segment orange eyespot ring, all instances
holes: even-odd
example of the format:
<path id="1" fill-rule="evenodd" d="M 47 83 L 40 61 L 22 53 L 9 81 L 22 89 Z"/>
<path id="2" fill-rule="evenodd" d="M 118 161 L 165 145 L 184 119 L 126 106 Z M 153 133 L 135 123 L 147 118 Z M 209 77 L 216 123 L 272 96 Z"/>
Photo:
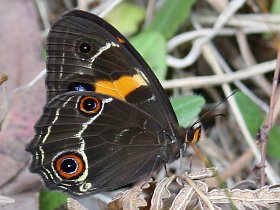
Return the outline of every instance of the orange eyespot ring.
<path id="1" fill-rule="evenodd" d="M 79 110 L 84 113 L 90 115 L 92 115 L 98 113 L 101 109 L 101 100 L 95 97 L 91 96 L 84 96 L 86 97 L 82 97 L 79 102 Z"/>
<path id="2" fill-rule="evenodd" d="M 66 153 L 68 154 L 63 154 L 56 158 L 55 163 L 54 161 L 54 166 L 59 176 L 65 179 L 71 179 L 69 180 L 79 177 L 84 172 L 85 168 L 85 163 L 81 155 L 77 153 Z"/>

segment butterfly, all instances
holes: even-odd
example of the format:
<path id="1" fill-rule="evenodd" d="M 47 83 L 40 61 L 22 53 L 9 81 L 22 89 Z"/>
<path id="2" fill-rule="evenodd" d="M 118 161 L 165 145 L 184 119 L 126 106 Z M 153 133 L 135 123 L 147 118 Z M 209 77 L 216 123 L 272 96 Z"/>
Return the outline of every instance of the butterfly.
<path id="1" fill-rule="evenodd" d="M 130 183 L 133 183 L 150 176 L 152 172 L 164 164 L 174 161 L 180 156 L 180 151 L 185 143 L 186 129 L 179 126 L 175 113 L 165 92 L 149 66 L 123 35 L 107 22 L 97 16 L 87 12 L 78 10 L 73 10 L 66 13 L 54 23 L 50 30 L 47 40 L 47 59 L 46 70 L 47 102 L 43 110 L 43 114 L 35 125 L 35 135 L 25 149 L 32 154 L 32 160 L 30 166 L 30 171 L 41 176 L 47 188 L 54 190 L 61 190 L 73 196 L 79 197 L 119 188 Z M 198 139 L 200 134 L 200 128 L 188 133 L 188 138 Z"/>

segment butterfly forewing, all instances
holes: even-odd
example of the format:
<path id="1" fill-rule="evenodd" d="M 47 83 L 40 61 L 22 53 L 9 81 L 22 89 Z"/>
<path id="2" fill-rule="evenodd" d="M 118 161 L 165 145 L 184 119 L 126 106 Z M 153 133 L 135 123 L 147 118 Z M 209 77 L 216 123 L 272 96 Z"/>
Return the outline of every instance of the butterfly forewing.
<path id="1" fill-rule="evenodd" d="M 66 14 L 52 26 L 48 37 L 47 46 L 47 52 L 48 56 L 47 63 L 47 72 L 48 101 L 55 96 L 68 91 L 77 90 L 86 90 L 113 96 L 139 107 L 144 110 L 152 116 L 166 128 L 168 132 L 177 135 L 177 120 L 173 110 L 167 97 L 158 81 L 149 67 L 138 53 L 120 33 L 110 25 L 100 18 L 92 14 L 85 12 L 75 10 Z M 88 50 L 84 51 L 85 47 Z"/>

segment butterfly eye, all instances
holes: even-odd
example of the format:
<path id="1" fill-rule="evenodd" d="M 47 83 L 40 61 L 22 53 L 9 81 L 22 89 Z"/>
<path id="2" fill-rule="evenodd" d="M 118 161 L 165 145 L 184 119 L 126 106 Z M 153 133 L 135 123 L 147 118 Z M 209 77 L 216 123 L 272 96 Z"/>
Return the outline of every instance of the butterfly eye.
<path id="1" fill-rule="evenodd" d="M 198 127 L 194 128 L 193 126 L 189 128 L 189 131 L 188 129 L 186 139 L 187 143 L 197 143 L 199 141 L 201 134 L 201 126 L 199 125 Z"/>
<path id="2" fill-rule="evenodd" d="M 90 96 L 86 96 L 86 97 L 81 98 L 79 104 L 79 110 L 84 113 L 90 115 L 95 114 L 99 112 L 101 108 L 101 102 L 98 98 Z"/>
<path id="3" fill-rule="evenodd" d="M 59 176 L 66 179 L 71 179 L 75 178 L 79 176 L 84 172 L 85 168 L 85 164 L 81 155 L 76 153 L 72 154 L 68 154 L 70 153 L 66 154 L 63 154 L 56 158 L 54 166 L 55 166 L 56 172 L 57 170 Z"/>
<path id="4" fill-rule="evenodd" d="M 94 91 L 94 87 L 91 85 L 86 83 L 74 82 L 75 83 L 71 83 L 68 88 L 68 91 Z"/>
<path id="5" fill-rule="evenodd" d="M 90 52 L 91 52 L 91 47 L 90 43 L 86 42 L 82 42 L 79 47 L 80 52 L 82 53 L 86 53 L 86 54 Z"/>

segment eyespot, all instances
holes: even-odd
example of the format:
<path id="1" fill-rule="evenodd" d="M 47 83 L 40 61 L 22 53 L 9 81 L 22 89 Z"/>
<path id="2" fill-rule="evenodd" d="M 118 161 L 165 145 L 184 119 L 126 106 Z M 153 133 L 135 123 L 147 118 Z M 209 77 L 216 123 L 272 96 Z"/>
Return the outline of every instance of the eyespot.
<path id="1" fill-rule="evenodd" d="M 90 43 L 86 42 L 82 42 L 79 47 L 80 52 L 82 53 L 86 53 L 87 55 L 87 53 L 91 52 L 91 50 L 92 48 Z"/>
<path id="2" fill-rule="evenodd" d="M 85 168 L 85 164 L 81 155 L 77 153 L 65 153 L 56 158 L 56 159 L 54 162 L 54 166 L 59 176 L 65 179 L 73 179 L 79 177 L 84 172 Z"/>
<path id="3" fill-rule="evenodd" d="M 70 84 L 68 88 L 68 91 L 94 91 L 94 86 L 90 84 L 79 82 L 74 82 Z"/>
<path id="4" fill-rule="evenodd" d="M 95 114 L 99 112 L 101 108 L 101 103 L 100 99 L 99 99 L 95 97 L 89 96 L 85 96 L 80 99 L 79 106 L 79 110 L 84 113 L 90 115 Z"/>

